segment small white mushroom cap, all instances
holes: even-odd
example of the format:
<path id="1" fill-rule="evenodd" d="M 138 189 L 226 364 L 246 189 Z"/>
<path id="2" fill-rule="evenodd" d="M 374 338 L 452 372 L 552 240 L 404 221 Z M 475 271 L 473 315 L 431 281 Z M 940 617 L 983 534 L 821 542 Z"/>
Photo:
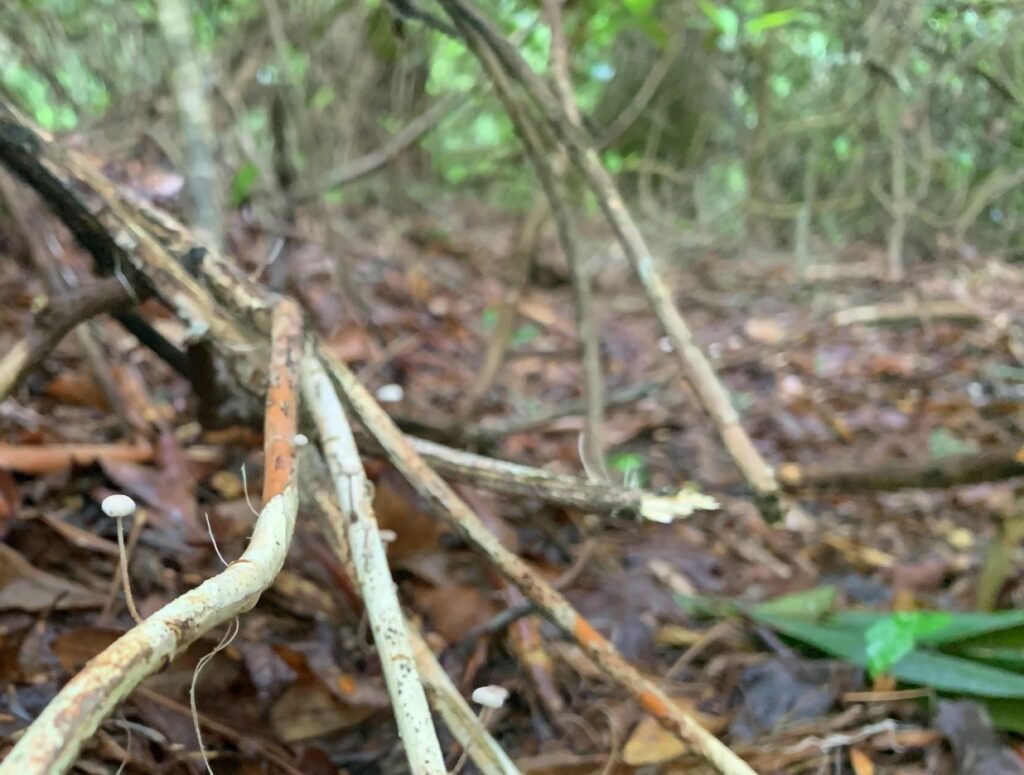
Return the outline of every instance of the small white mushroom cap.
<path id="1" fill-rule="evenodd" d="M 392 383 L 381 386 L 376 393 L 377 400 L 382 403 L 397 403 L 402 401 L 404 397 L 404 390 L 401 385 Z"/>
<path id="2" fill-rule="evenodd" d="M 109 517 L 119 519 L 131 515 L 136 509 L 136 503 L 132 498 L 124 494 L 114 494 L 107 497 L 102 501 L 101 506 L 102 511 Z"/>
<path id="3" fill-rule="evenodd" d="M 509 690 L 501 686 L 495 685 L 487 685 L 475 689 L 472 694 L 471 697 L 474 702 L 488 708 L 499 708 L 503 706 L 507 700 L 510 694 Z"/>
<path id="4" fill-rule="evenodd" d="M 296 447 L 302 447 L 306 446 L 309 442 L 308 438 L 305 434 L 299 433 L 293 437 L 293 442 Z"/>

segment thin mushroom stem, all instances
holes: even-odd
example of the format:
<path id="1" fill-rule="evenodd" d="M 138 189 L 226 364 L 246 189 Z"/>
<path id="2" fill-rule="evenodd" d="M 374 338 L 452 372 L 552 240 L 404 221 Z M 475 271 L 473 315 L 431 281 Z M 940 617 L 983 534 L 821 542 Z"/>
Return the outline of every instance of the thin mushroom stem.
<path id="1" fill-rule="evenodd" d="M 131 616 L 136 623 L 141 624 L 143 620 L 137 609 L 131 587 L 129 573 L 129 559 L 125 544 L 123 522 L 123 518 L 117 518 L 117 536 L 119 552 L 119 562 L 121 578 L 127 607 Z"/>

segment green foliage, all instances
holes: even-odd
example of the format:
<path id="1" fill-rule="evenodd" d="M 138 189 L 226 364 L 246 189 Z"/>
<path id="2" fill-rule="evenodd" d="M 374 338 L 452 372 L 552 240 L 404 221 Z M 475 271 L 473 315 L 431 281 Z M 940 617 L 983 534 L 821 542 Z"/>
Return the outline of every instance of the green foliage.
<path id="1" fill-rule="evenodd" d="M 18 61 L 10 61 L 0 69 L 0 74 L 4 87 L 20 100 L 24 107 L 43 128 L 54 131 L 67 130 L 76 127 L 78 119 L 74 109 L 57 101 L 49 85 L 42 77 L 32 70 L 24 67 Z"/>
<path id="2" fill-rule="evenodd" d="M 938 459 L 949 456 L 969 453 L 977 451 L 977 445 L 972 442 L 961 440 L 944 427 L 940 427 L 933 430 L 929 436 L 929 451 L 932 458 Z"/>
<path id="3" fill-rule="evenodd" d="M 534 323 L 526 323 L 514 331 L 509 342 L 510 347 L 515 348 L 523 346 L 532 342 L 541 334 L 540 330 Z"/>
<path id="4" fill-rule="evenodd" d="M 230 185 L 229 202 L 233 207 L 237 207 L 249 198 L 253 186 L 258 180 L 260 176 L 260 168 L 255 164 L 251 162 L 246 162 L 235 174 Z"/>
<path id="5" fill-rule="evenodd" d="M 943 612 L 897 612 L 891 616 L 874 623 L 865 632 L 868 668 L 873 677 L 885 672 L 913 650 L 917 644 L 919 637 L 937 632 L 948 626 L 952 618 L 950 614 Z"/>
<path id="6" fill-rule="evenodd" d="M 1014 710 L 1007 701 L 1024 699 L 1024 609 L 991 613 L 928 611 L 885 613 L 859 610 L 835 611 L 836 589 L 828 585 L 755 604 L 740 601 L 676 596 L 680 605 L 693 615 L 718 617 L 743 616 L 758 622 L 801 644 L 868 669 L 873 676 L 886 671 L 901 682 L 930 687 L 945 693 L 977 697 L 988 704 L 997 724 L 1007 729 L 1024 730 L 1024 713 Z"/>
<path id="7" fill-rule="evenodd" d="M 647 463 L 643 456 L 633 452 L 617 452 L 608 457 L 608 465 L 610 469 L 621 474 L 625 486 L 633 488 L 641 488 L 645 486 L 648 479 Z"/>

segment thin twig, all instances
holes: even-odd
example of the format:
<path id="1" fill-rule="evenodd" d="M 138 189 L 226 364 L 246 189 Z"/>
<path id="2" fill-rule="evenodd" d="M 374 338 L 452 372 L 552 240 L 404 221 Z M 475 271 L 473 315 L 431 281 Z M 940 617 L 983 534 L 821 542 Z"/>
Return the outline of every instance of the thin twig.
<path id="1" fill-rule="evenodd" d="M 34 315 L 33 328 L 0 359 L 0 401 L 4 398 L 34 369 L 49 355 L 67 333 L 83 322 L 104 313 L 126 308 L 127 298 L 119 281 L 115 278 L 108 278 L 50 299 L 46 307 Z"/>
<path id="2" fill-rule="evenodd" d="M 718 508 L 715 499 L 694 490 L 684 488 L 674 493 L 662 494 L 610 484 L 591 482 L 579 477 L 557 473 L 459 450 L 416 437 L 406 437 L 411 446 L 438 472 L 450 479 L 471 484 L 500 494 L 532 497 L 551 503 L 606 517 L 626 519 L 639 518 L 662 522 L 689 516 L 695 511 Z"/>

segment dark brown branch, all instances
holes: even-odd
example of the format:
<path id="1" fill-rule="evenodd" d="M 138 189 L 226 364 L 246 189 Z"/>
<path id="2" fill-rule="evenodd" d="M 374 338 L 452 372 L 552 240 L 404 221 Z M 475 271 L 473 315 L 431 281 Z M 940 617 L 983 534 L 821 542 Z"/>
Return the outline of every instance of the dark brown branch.
<path id="1" fill-rule="evenodd" d="M 975 453 L 952 455 L 936 459 L 892 461 L 874 467 L 852 464 L 835 465 L 826 463 L 805 465 L 790 463 L 780 466 L 778 473 L 782 488 L 790 492 L 813 490 L 851 493 L 889 491 L 903 489 L 939 489 L 1024 476 L 1024 447 L 1016 445 L 986 450 Z"/>
<path id="2" fill-rule="evenodd" d="M 100 314 L 129 306 L 134 303 L 117 278 L 108 278 L 87 286 L 50 299 L 46 307 L 36 315 L 33 327 L 23 339 L 15 344 L 0 362 L 0 397 L 7 397 L 25 376 L 40 364 L 75 326 Z"/>

